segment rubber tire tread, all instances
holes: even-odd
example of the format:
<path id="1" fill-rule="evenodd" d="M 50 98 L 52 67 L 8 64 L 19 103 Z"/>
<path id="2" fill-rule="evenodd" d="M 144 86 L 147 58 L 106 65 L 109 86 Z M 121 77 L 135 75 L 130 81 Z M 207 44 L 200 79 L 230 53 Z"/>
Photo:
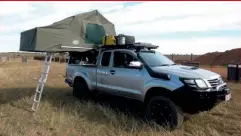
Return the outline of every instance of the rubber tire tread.
<path id="1" fill-rule="evenodd" d="M 173 110 L 172 110 L 174 118 L 173 116 L 173 118 L 172 122 L 170 124 L 169 129 L 173 130 L 178 128 L 182 125 L 184 118 L 184 114 L 181 108 L 178 106 L 172 101 L 168 98 L 161 96 L 156 96 L 152 97 L 146 105 L 145 112 L 146 119 L 151 122 L 152 122 L 150 107 L 150 105 L 153 101 L 157 101 L 156 100 L 165 102 L 169 104 Z"/>
<path id="2" fill-rule="evenodd" d="M 73 92 L 73 96 L 77 97 L 75 98 L 86 100 L 89 96 L 90 92 L 89 94 L 89 90 L 87 84 L 83 81 L 76 81 L 75 85 L 74 83 Z"/>

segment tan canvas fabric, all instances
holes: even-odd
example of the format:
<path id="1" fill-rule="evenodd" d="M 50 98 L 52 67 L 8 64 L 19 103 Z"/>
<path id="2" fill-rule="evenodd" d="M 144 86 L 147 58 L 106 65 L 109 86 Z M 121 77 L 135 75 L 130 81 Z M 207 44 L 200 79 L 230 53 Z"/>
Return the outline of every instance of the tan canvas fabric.
<path id="1" fill-rule="evenodd" d="M 88 12 L 69 17 L 65 19 L 59 21 L 47 26 L 41 27 L 37 27 L 33 29 L 28 30 L 21 33 L 20 44 L 20 51 L 24 51 L 35 52 L 37 51 L 44 52 L 79 51 L 85 51 L 96 46 L 96 43 L 86 43 L 86 27 L 90 28 L 90 24 L 98 25 L 102 27 L 106 35 L 107 34 L 112 35 L 116 35 L 115 28 L 114 24 L 112 23 L 108 20 L 97 10 L 93 10 L 93 11 Z M 94 33 L 88 34 L 89 38 L 94 37 L 101 38 L 103 37 L 98 37 L 98 35 L 95 36 L 94 34 L 101 34 L 97 28 Z M 83 49 L 79 49 L 61 48 L 61 46 L 82 47 L 83 47 Z"/>

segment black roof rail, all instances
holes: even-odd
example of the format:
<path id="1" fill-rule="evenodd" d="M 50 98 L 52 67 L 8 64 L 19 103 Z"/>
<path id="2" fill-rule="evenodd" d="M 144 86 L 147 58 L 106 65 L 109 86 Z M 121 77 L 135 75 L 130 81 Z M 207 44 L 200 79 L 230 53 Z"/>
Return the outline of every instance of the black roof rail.
<path id="1" fill-rule="evenodd" d="M 134 49 L 138 50 L 145 49 L 151 50 L 152 49 L 156 49 L 160 46 L 149 44 L 151 43 L 145 43 L 140 42 L 132 44 L 120 45 L 105 45 L 98 48 L 101 49 Z"/>

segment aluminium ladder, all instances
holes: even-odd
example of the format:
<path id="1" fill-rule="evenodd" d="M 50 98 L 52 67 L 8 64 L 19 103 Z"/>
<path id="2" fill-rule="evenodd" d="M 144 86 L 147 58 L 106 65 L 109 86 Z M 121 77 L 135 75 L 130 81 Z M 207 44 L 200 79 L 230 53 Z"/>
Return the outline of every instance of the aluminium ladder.
<path id="1" fill-rule="evenodd" d="M 43 70 L 39 79 L 36 90 L 34 97 L 34 101 L 32 106 L 32 110 L 35 111 L 37 111 L 38 108 L 40 103 L 41 98 L 44 88 L 44 87 L 46 83 L 50 68 L 50 66 L 52 59 L 52 54 L 48 54 L 45 56 L 44 67 L 43 65 Z"/>
<path id="2" fill-rule="evenodd" d="M 46 83 L 50 68 L 50 66 L 52 59 L 52 55 L 54 54 L 48 53 L 45 57 L 44 65 L 43 70 L 41 74 L 41 76 L 38 82 L 38 83 L 34 97 L 34 101 L 32 106 L 32 110 L 36 112 L 39 106 L 40 102 L 44 87 L 45 83 Z M 92 49 L 94 48 L 79 47 L 65 46 L 61 46 L 61 48 L 67 48 L 72 49 L 70 48 L 77 49 Z"/>

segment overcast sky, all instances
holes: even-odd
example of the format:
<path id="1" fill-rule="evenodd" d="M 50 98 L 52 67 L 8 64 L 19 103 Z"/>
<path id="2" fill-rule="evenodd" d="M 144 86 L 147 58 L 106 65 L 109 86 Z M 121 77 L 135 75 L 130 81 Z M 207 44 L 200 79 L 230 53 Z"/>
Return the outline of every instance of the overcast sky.
<path id="1" fill-rule="evenodd" d="M 175 53 L 184 54 L 188 53 L 201 54 L 216 51 L 223 51 L 241 47 L 241 2 L 62 2 L 0 2 L 0 52 L 8 52 L 19 51 L 20 32 L 38 26 L 48 25 L 54 22 L 65 18 L 72 15 L 96 9 L 98 10 L 112 22 L 115 24 L 117 33 L 122 33 L 135 36 L 137 42 L 150 42 L 160 46 L 158 50 L 162 53 Z"/>

